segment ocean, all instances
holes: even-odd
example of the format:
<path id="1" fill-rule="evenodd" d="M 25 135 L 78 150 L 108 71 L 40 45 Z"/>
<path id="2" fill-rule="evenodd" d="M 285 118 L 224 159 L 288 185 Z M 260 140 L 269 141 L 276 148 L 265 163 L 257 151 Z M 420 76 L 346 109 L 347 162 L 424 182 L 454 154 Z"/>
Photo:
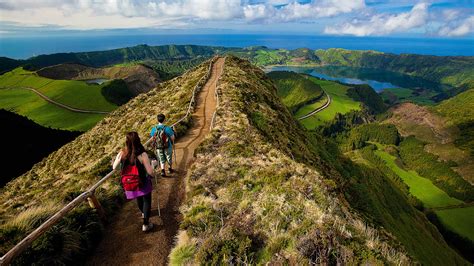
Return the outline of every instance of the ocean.
<path id="1" fill-rule="evenodd" d="M 352 37 L 320 36 L 290 35 L 262 35 L 240 34 L 186 34 L 149 35 L 121 35 L 113 36 L 109 35 L 97 36 L 59 36 L 37 37 L 8 37 L 4 35 L 0 39 L 0 56 L 18 59 L 25 59 L 36 55 L 67 52 L 95 51 L 134 46 L 140 44 L 156 45 L 177 44 L 189 44 L 234 47 L 243 47 L 260 45 L 275 48 L 294 49 L 304 47 L 314 49 L 341 48 L 356 50 L 373 50 L 397 54 L 408 53 L 445 56 L 452 55 L 474 56 L 474 39 L 411 38 L 377 37 Z"/>

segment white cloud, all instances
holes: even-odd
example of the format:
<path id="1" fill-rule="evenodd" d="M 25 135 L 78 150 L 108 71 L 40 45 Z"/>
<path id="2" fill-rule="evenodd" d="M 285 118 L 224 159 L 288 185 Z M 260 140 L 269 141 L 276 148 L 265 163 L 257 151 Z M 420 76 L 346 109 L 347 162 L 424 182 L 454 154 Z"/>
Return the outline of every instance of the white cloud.
<path id="1" fill-rule="evenodd" d="M 447 22 L 442 26 L 438 29 L 437 34 L 441 36 L 451 37 L 455 37 L 464 36 L 474 32 L 474 16 L 472 15 L 468 17 L 467 18 L 458 20 L 450 21 Z M 457 17 L 452 17 L 450 18 L 454 19 Z"/>
<path id="2" fill-rule="evenodd" d="M 369 19 L 355 19 L 349 22 L 334 26 L 327 26 L 323 32 L 329 34 L 344 35 L 366 36 L 373 35 L 385 35 L 397 32 L 403 32 L 415 28 L 423 27 L 428 22 L 428 8 L 429 6 L 426 2 L 417 4 L 408 12 L 396 14 L 378 14 L 374 15 Z"/>
<path id="3" fill-rule="evenodd" d="M 208 21 L 237 21 L 250 23 L 269 22 L 281 22 L 296 21 L 301 19 L 312 20 L 323 17 L 329 17 L 365 8 L 364 0 L 320 0 L 305 4 L 292 0 L 269 0 L 264 3 L 250 4 L 248 0 L 0 0 L 0 23 L 15 24 L 30 26 L 51 25 L 71 29 L 96 29 L 119 28 L 156 27 L 173 27 Z"/>

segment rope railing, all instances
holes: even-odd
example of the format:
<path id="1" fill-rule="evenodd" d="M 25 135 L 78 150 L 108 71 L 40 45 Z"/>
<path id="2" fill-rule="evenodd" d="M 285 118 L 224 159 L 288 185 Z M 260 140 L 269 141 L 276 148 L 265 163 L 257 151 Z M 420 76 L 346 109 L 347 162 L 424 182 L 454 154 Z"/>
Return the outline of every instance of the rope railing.
<path id="1" fill-rule="evenodd" d="M 78 196 L 54 214 L 36 229 L 24 238 L 4 255 L 0 259 L 0 264 L 1 266 L 10 264 L 12 260 L 23 252 L 38 238 L 59 221 L 70 211 L 82 203 L 87 200 L 92 208 L 96 209 L 99 216 L 104 223 L 106 220 L 105 212 L 95 195 L 95 190 L 108 180 L 117 171 L 113 169 L 106 175 L 84 192 Z M 197 93 L 207 82 L 211 75 L 212 68 L 217 56 L 216 56 L 211 59 L 206 73 L 198 82 L 193 89 L 192 95 L 185 115 L 170 126 L 173 127 L 186 119 L 191 113 L 194 106 Z M 151 142 L 153 138 L 149 138 L 145 143 L 144 146 L 148 146 Z"/>

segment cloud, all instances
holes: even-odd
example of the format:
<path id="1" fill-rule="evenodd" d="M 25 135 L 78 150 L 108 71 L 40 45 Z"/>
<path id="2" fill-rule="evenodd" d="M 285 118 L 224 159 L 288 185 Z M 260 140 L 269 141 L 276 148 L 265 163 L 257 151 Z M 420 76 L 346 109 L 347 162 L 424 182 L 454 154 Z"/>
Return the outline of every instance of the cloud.
<path id="1" fill-rule="evenodd" d="M 97 29 L 120 28 L 149 27 L 174 27 L 199 23 L 222 21 L 253 23 L 287 22 L 301 20 L 314 20 L 318 18 L 335 16 L 365 8 L 364 0 L 320 0 L 316 1 L 274 0 L 260 1 L 256 2 L 251 0 L 104 0 L 100 1 L 96 0 L 3 0 L 0 4 L 0 23 L 15 23 L 27 26 L 54 25 L 61 28 L 76 29 Z"/>
<path id="2" fill-rule="evenodd" d="M 437 35 L 442 36 L 451 37 L 455 37 L 464 36 L 474 32 L 474 16 L 472 15 L 465 18 L 460 17 L 452 14 L 456 13 L 454 11 L 447 15 L 447 20 L 444 25 L 440 26 L 437 32 Z"/>
<path id="3" fill-rule="evenodd" d="M 318 18 L 335 16 L 341 14 L 348 13 L 365 8 L 365 2 L 362 0 L 324 0 L 320 1 L 315 1 L 308 3 L 291 2 L 282 6 L 277 6 L 266 4 L 247 5 L 244 8 L 245 19 L 249 21 L 283 22 L 295 21 L 305 19 L 309 20 Z"/>
<path id="4" fill-rule="evenodd" d="M 366 36 L 373 35 L 385 35 L 397 32 L 403 32 L 424 26 L 427 22 L 429 17 L 428 14 L 428 9 L 429 5 L 426 3 L 418 3 L 410 11 L 397 14 L 375 14 L 369 19 L 354 19 L 350 22 L 348 22 L 334 26 L 327 26 L 323 32 L 327 34 L 344 35 Z"/>

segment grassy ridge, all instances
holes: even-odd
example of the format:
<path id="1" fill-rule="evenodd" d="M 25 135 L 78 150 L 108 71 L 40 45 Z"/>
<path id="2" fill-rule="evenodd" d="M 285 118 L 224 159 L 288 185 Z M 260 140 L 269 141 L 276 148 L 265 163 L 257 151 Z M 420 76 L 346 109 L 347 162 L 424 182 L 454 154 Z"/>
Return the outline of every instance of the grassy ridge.
<path id="1" fill-rule="evenodd" d="M 273 81 L 277 88 L 277 92 L 278 96 L 282 99 L 283 103 L 294 113 L 298 111 L 301 107 L 309 103 L 315 102 L 319 100 L 324 93 L 320 86 L 316 83 L 312 82 L 306 77 L 294 72 L 284 71 L 274 71 L 267 74 L 268 77 Z"/>
<path id="2" fill-rule="evenodd" d="M 347 91 L 350 87 L 331 81 L 321 80 L 310 76 L 309 80 L 321 86 L 321 87 L 331 98 L 331 104 L 327 108 L 313 116 L 312 116 L 300 121 L 308 129 L 313 129 L 325 122 L 330 121 L 334 119 L 337 113 L 344 114 L 354 110 L 361 110 L 361 104 L 348 96 Z"/>
<path id="3" fill-rule="evenodd" d="M 270 81 L 265 78 L 263 73 L 246 62 L 235 58 L 227 58 L 219 89 L 221 103 L 217 112 L 216 127 L 196 152 L 196 161 L 187 180 L 188 196 L 181 210 L 184 218 L 177 245 L 171 253 L 170 260 L 171 265 L 210 263 L 230 263 L 242 261 L 254 264 L 272 264 L 345 263 L 349 264 L 380 263 L 410 263 L 400 261 L 398 256 L 387 256 L 386 248 L 379 249 L 380 239 L 390 245 L 402 245 L 413 259 L 429 265 L 466 263 L 446 245 L 441 236 L 425 217 L 408 203 L 408 196 L 381 172 L 375 169 L 353 164 L 342 156 L 334 143 L 302 128 L 278 99 Z M 348 238 L 340 233 L 341 224 L 338 215 L 344 215 L 344 226 L 353 236 Z M 349 218 L 355 207 L 362 220 Z M 342 249 L 350 250 L 346 257 L 341 256 Z M 367 239 L 368 234 L 380 236 Z M 381 251 L 374 257 L 374 250 Z M 331 203 L 338 205 L 333 210 Z M 327 219 L 331 220 L 330 225 L 326 224 Z M 361 225 L 366 229 L 359 231 Z"/>
<path id="4" fill-rule="evenodd" d="M 3 254 L 35 228 L 56 210 L 70 201 L 110 171 L 110 161 L 123 146 L 126 131 L 138 131 L 144 142 L 152 125 L 156 123 L 156 114 L 164 111 L 170 121 L 176 121 L 185 114 L 194 88 L 208 70 L 208 64 L 203 64 L 185 75 L 159 85 L 159 87 L 145 94 L 141 94 L 109 115 L 90 130 L 51 154 L 41 162 L 33 166 L 31 170 L 6 184 L 0 191 L 0 253 Z M 59 264 L 82 264 L 95 245 L 99 242 L 103 229 L 96 212 L 85 203 L 71 213 L 60 223 L 39 239 L 20 257 L 14 262 L 21 265 L 40 264 L 44 265 Z M 109 216 L 112 215 L 124 200 L 123 192 L 116 178 L 110 178 L 108 183 L 97 190 L 96 195 Z M 177 127 L 180 136 L 191 122 L 189 118 Z"/>

